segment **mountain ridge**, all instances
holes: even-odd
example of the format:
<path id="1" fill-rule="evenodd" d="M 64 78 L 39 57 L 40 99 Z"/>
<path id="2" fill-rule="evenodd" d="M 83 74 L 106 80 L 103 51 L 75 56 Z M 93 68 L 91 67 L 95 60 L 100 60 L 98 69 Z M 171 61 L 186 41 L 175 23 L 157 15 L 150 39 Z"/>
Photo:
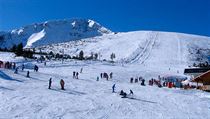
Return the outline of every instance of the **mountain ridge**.
<path id="1" fill-rule="evenodd" d="M 92 20 L 88 19 L 81 19 L 77 18 L 79 19 L 72 19 L 56 20 L 52 20 L 40 23 L 36 23 L 22 27 L 21 28 L 12 30 L 8 32 L 4 32 L 4 31 L 0 33 L 0 47 L 3 48 L 10 48 L 15 44 L 23 43 L 25 47 L 36 47 L 36 46 L 52 44 L 57 43 L 81 39 L 91 37 L 100 36 L 104 34 L 108 34 L 113 32 L 98 23 Z M 38 43 L 35 39 L 34 42 L 30 42 L 28 45 L 28 41 L 30 37 L 35 35 L 35 34 L 39 33 L 44 30 L 45 31 L 45 35 L 39 39 L 37 39 Z"/>

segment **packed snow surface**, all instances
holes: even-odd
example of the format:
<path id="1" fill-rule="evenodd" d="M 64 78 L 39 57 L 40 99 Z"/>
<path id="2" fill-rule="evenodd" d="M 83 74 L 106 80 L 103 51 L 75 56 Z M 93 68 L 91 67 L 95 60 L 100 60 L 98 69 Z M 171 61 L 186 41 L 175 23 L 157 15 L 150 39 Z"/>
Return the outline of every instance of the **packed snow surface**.
<path id="1" fill-rule="evenodd" d="M 140 83 L 130 84 L 129 81 L 130 77 L 143 76 L 146 80 L 146 84 L 148 84 L 148 80 L 152 77 L 157 78 L 157 75 L 164 73 L 177 75 L 177 70 L 179 67 L 172 68 L 169 70 L 161 66 L 161 64 L 156 64 L 159 69 L 158 70 L 136 63 L 136 65 L 128 64 L 122 65 L 117 63 L 111 64 L 106 62 L 92 61 L 84 61 L 84 62 L 72 60 L 62 63 L 59 61 L 49 61 L 45 67 L 43 63 L 38 63 L 33 61 L 21 59 L 20 57 L 15 58 L 13 54 L 0 52 L 0 60 L 11 61 L 16 61 L 18 66 L 22 65 L 24 63 L 26 66 L 35 64 L 39 66 L 39 71 L 35 72 L 27 67 L 24 71 L 19 70 L 18 74 L 14 74 L 12 70 L 4 69 L 0 68 L 0 119 L 81 119 L 137 119 L 141 118 L 146 119 L 192 119 L 210 119 L 210 93 L 197 90 L 186 90 L 180 89 L 159 88 L 155 86 L 141 86 Z M 125 90 L 128 94 L 130 89 L 132 89 L 134 93 L 134 99 L 121 98 L 118 94 L 120 90 Z M 106 72 L 108 73 L 113 72 L 113 79 L 107 81 L 104 79 L 100 79 L 97 82 L 95 77 L 100 76 L 100 72 Z M 81 68 L 83 68 L 83 72 L 79 74 L 79 79 L 72 79 L 72 72 L 75 71 L 79 72 Z M 61 91 L 59 83 L 60 79 L 64 79 L 65 83 L 65 89 L 67 90 Z M 52 78 L 52 89 L 48 90 L 48 82 L 49 78 Z M 112 93 L 112 84 L 116 84 L 116 93 Z M 30 71 L 30 78 L 26 78 L 26 71 Z"/>

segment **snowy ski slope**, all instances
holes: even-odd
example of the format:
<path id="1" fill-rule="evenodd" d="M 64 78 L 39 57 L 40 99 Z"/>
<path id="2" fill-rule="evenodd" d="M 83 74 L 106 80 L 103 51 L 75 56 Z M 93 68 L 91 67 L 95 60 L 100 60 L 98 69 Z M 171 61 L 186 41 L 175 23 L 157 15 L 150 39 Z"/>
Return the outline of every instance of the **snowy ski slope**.
<path id="1" fill-rule="evenodd" d="M 44 51 L 58 53 L 64 49 L 64 54 L 77 55 L 82 49 L 85 55 L 90 55 L 91 52 L 100 54 L 100 60 L 110 60 L 110 54 L 115 52 L 116 58 L 114 64 L 104 61 L 77 61 L 73 60 L 61 62 L 59 61 L 49 61 L 46 66 L 42 63 L 31 60 L 25 60 L 21 57 L 15 57 L 13 53 L 0 52 L 0 60 L 16 62 L 18 67 L 24 63 L 27 68 L 23 71 L 19 71 L 18 74 L 14 74 L 14 70 L 0 68 L 0 119 L 142 119 L 210 119 L 210 94 L 197 90 L 191 90 L 160 88 L 153 86 L 141 86 L 140 83 L 134 84 L 129 84 L 129 78 L 141 76 L 145 78 L 147 85 L 149 79 L 158 77 L 158 75 L 183 75 L 183 69 L 194 63 L 197 56 L 198 48 L 202 54 L 204 60 L 207 60 L 204 56 L 208 55 L 210 47 L 210 37 L 168 32 L 146 31 L 139 31 L 113 34 L 108 30 L 101 26 L 95 28 L 94 23 L 97 27 L 98 24 L 90 20 L 84 27 L 80 27 L 74 32 L 82 32 L 86 28 L 94 32 L 85 32 L 81 40 L 70 41 L 72 37 L 72 34 L 67 37 L 62 35 L 69 32 L 65 23 L 73 27 L 77 24 L 73 21 L 69 22 L 64 21 L 55 23 L 62 24 L 57 26 L 53 23 L 54 27 L 63 29 L 51 40 L 56 31 L 49 28 L 52 24 L 48 22 L 38 25 L 37 32 L 28 32 L 24 36 L 24 29 L 17 30 L 12 34 L 20 34 L 24 41 L 26 47 L 35 47 Z M 134 92 L 134 99 L 121 98 L 118 93 L 121 89 L 128 93 L 131 88 Z M 102 72 L 113 73 L 113 79 L 108 81 L 101 79 L 97 82 L 96 79 Z M 14 43 L 21 42 L 21 40 L 11 40 L 4 42 L 0 42 L 0 46 L 10 46 Z M 80 74 L 78 80 L 72 78 L 72 71 L 79 71 L 82 67 L 84 72 Z M 62 91 L 59 84 L 60 79 L 64 79 L 66 91 Z M 48 89 L 48 78 L 52 78 L 53 81 L 51 90 Z M 31 68 L 36 64 L 40 68 L 39 72 L 34 72 Z M 112 93 L 111 86 L 116 83 L 116 89 L 117 93 Z M 30 71 L 31 78 L 26 78 L 26 71 Z M 33 26 L 24 27 L 32 30 L 37 25 Z M 12 39 L 19 38 L 19 35 L 13 35 Z M 49 31 L 45 30 L 41 28 L 46 26 Z"/>
<path id="2" fill-rule="evenodd" d="M 58 53 L 64 49 L 64 53 L 69 54 L 73 56 L 79 54 L 82 49 L 86 55 L 90 55 L 91 52 L 99 54 L 101 60 L 105 59 L 110 61 L 110 54 L 115 52 L 116 57 L 115 62 L 122 62 L 132 64 L 141 64 L 151 67 L 155 65 L 158 67 L 160 66 L 169 68 L 170 67 L 178 66 L 183 68 L 189 65 L 193 65 L 191 64 L 196 61 L 191 57 L 195 57 L 191 50 L 195 53 L 197 49 L 202 49 L 210 51 L 210 37 L 199 36 L 186 34 L 167 32 L 147 31 L 137 31 L 131 32 L 105 35 L 98 37 L 90 38 L 81 40 L 57 44 L 41 47 L 42 51 Z"/>
<path id="3" fill-rule="evenodd" d="M 47 62 L 47 67 L 43 64 L 32 61 L 26 61 L 20 58 L 14 58 L 13 54 L 0 52 L 0 60 L 17 61 L 20 66 L 23 62 L 27 65 L 36 64 L 40 67 L 39 73 L 29 69 L 22 70 L 18 74 L 14 74 L 12 70 L 0 69 L 0 119 L 85 119 L 141 119 L 139 118 L 148 119 L 210 119 L 210 93 L 194 90 L 171 89 L 165 88 L 159 88 L 155 86 L 140 86 L 140 84 L 129 84 L 129 77 L 142 76 L 146 79 L 146 84 L 148 84 L 148 79 L 155 77 L 162 72 L 166 72 L 176 74 L 176 69 L 172 69 L 170 70 L 160 67 L 161 70 L 149 69 L 140 65 L 137 66 L 129 65 L 122 66 L 117 64 L 113 65 L 105 62 L 89 61 L 82 62 L 78 61 L 70 61 L 62 63 L 55 61 Z M 109 81 L 102 79 L 96 82 L 96 77 L 102 72 L 114 72 L 113 79 Z M 123 99 L 118 93 L 122 89 L 128 93 L 131 88 L 134 93 L 134 99 Z M 84 72 L 80 74 L 78 80 L 72 78 L 72 71 L 79 71 L 82 66 Z M 60 79 L 64 79 L 65 83 L 65 91 L 60 90 L 59 81 Z M 52 88 L 51 90 L 47 89 L 49 77 L 53 79 Z M 116 90 L 118 92 L 113 94 L 111 88 L 114 83 L 116 84 Z M 26 78 L 26 71 L 30 70 L 30 74 L 31 78 Z"/>

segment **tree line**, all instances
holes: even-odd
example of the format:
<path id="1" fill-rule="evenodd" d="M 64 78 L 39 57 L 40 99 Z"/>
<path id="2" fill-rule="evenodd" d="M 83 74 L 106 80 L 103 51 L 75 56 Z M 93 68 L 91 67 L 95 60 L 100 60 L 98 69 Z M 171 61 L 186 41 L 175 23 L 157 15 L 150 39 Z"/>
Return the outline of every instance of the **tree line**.
<path id="1" fill-rule="evenodd" d="M 34 59 L 38 59 L 34 56 L 34 54 L 38 54 L 42 56 L 39 59 L 43 60 L 48 59 L 46 60 L 56 59 L 54 60 L 58 59 L 57 60 L 63 59 L 61 60 L 65 59 L 69 59 L 86 60 L 100 60 L 99 58 L 100 56 L 99 55 L 101 54 L 97 53 L 93 53 L 92 51 L 90 55 L 85 55 L 83 50 L 80 51 L 78 55 L 74 56 L 69 56 L 71 55 L 65 54 L 55 53 L 51 51 L 49 53 L 43 52 L 41 52 L 41 49 L 39 52 L 35 52 L 35 49 L 29 48 L 24 49 L 22 43 L 21 43 L 17 45 L 13 45 L 13 47 L 9 49 L 5 48 L 4 49 L 0 48 L 0 51 L 11 52 L 15 53 L 16 56 L 22 56 L 26 58 Z M 116 57 L 115 53 L 111 53 L 110 57 L 112 64 L 114 61 L 114 60 Z M 104 58 L 103 61 L 106 61 Z"/>

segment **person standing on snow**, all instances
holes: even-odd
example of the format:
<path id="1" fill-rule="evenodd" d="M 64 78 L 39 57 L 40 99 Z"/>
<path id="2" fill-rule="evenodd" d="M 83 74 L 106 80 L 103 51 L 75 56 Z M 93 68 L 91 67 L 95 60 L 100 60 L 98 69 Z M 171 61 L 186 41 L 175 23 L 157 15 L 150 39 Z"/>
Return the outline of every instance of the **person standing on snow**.
<path id="1" fill-rule="evenodd" d="M 27 71 L 27 76 L 25 76 L 29 78 L 30 76 L 29 75 L 29 71 Z"/>
<path id="2" fill-rule="evenodd" d="M 48 89 L 51 89 L 52 79 L 51 77 L 49 80 L 49 85 Z"/>
<path id="3" fill-rule="evenodd" d="M 15 68 L 15 72 L 13 73 L 17 74 L 18 72 L 18 68 L 19 67 Z"/>
<path id="4" fill-rule="evenodd" d="M 83 69 L 82 67 L 80 70 L 80 73 L 82 73 Z"/>
<path id="5" fill-rule="evenodd" d="M 113 73 L 111 71 L 110 75 L 110 79 L 112 79 Z"/>
<path id="6" fill-rule="evenodd" d="M 37 72 L 38 72 L 38 66 L 36 64 L 34 67 L 34 71 Z"/>
<path id="7" fill-rule="evenodd" d="M 73 71 L 73 80 L 75 77 L 76 73 L 77 72 Z"/>
<path id="8" fill-rule="evenodd" d="M 138 78 L 135 78 L 135 83 L 138 83 Z"/>
<path id="9" fill-rule="evenodd" d="M 130 88 L 130 95 L 133 95 L 133 92 Z"/>
<path id="10" fill-rule="evenodd" d="M 26 65 L 22 64 L 22 72 L 24 70 L 25 66 Z"/>
<path id="11" fill-rule="evenodd" d="M 61 90 L 65 90 L 64 87 L 65 83 L 63 79 L 60 80 Z"/>
<path id="12" fill-rule="evenodd" d="M 133 77 L 131 77 L 130 82 L 131 83 L 133 83 Z"/>
<path id="13" fill-rule="evenodd" d="M 79 74 L 80 73 L 76 72 L 76 79 L 78 79 Z"/>
<path id="14" fill-rule="evenodd" d="M 103 77 L 103 73 L 100 74 L 102 80 Z"/>
<path id="15" fill-rule="evenodd" d="M 123 95 L 125 93 L 123 92 L 125 91 L 121 90 L 119 95 Z"/>
<path id="16" fill-rule="evenodd" d="M 115 83 L 112 87 L 112 93 L 116 92 L 115 91 Z"/>
<path id="17" fill-rule="evenodd" d="M 142 81 L 141 84 L 143 86 L 145 86 L 145 79 L 140 80 Z"/>
<path id="18" fill-rule="evenodd" d="M 99 77 L 97 75 L 97 80 L 95 81 L 99 81 Z"/>

